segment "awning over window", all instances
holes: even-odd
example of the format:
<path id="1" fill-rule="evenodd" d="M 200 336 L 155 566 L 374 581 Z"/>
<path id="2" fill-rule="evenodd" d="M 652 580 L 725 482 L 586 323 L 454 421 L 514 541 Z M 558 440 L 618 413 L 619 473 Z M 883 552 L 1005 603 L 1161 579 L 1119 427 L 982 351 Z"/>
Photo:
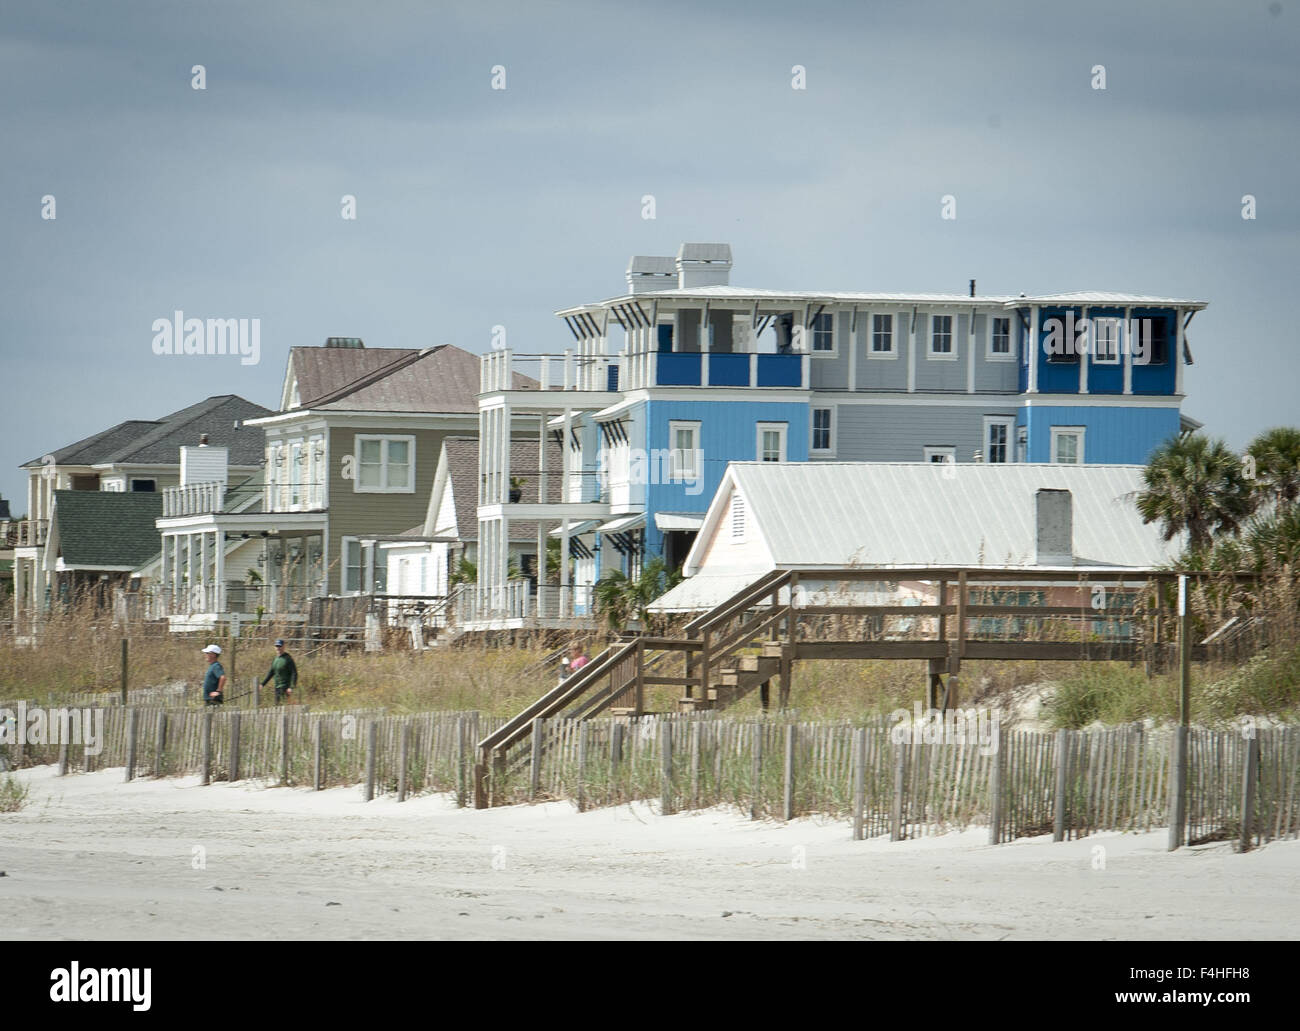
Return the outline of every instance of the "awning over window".
<path id="1" fill-rule="evenodd" d="M 657 528 L 662 532 L 677 531 L 699 531 L 702 527 L 705 515 L 701 513 L 657 512 L 654 517 Z"/>
<path id="2" fill-rule="evenodd" d="M 570 523 L 569 534 L 571 538 L 585 534 L 589 532 L 599 524 L 599 520 L 585 520 Z M 557 527 L 550 532 L 549 536 L 556 538 L 560 538 L 563 536 L 561 527 Z"/>
<path id="3" fill-rule="evenodd" d="M 616 518 L 605 523 L 598 528 L 600 533 L 623 533 L 644 526 L 645 522 L 645 513 L 639 513 Z"/>

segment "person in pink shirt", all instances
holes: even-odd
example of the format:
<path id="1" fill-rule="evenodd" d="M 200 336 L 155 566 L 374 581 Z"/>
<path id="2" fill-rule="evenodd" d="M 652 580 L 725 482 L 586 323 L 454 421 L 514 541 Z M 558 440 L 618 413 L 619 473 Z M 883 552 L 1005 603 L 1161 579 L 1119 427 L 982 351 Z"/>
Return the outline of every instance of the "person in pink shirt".
<path id="1" fill-rule="evenodd" d="M 571 675 L 579 670 L 590 662 L 589 658 L 585 653 L 583 647 L 580 643 L 576 643 L 570 647 L 570 655 L 568 663 L 569 673 Z"/>

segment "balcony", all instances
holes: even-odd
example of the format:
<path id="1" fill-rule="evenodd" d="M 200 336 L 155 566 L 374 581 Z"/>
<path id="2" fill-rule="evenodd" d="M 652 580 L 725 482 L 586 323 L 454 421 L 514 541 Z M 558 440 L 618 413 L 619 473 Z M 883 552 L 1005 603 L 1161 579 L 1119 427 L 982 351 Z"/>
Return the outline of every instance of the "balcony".
<path id="1" fill-rule="evenodd" d="M 801 353 L 774 354 L 677 352 L 641 351 L 627 356 L 628 373 L 625 385 L 627 389 L 674 386 L 696 386 L 750 388 L 803 388 L 807 382 L 807 356 Z"/>
<path id="2" fill-rule="evenodd" d="M 221 482 L 211 482 L 163 488 L 163 505 L 162 518 L 171 518 L 219 513 L 224 508 L 226 485 Z"/>
<path id="3" fill-rule="evenodd" d="M 6 548 L 35 547 L 43 546 L 46 542 L 49 528 L 49 520 L 24 519 L 0 523 L 0 530 Z"/>

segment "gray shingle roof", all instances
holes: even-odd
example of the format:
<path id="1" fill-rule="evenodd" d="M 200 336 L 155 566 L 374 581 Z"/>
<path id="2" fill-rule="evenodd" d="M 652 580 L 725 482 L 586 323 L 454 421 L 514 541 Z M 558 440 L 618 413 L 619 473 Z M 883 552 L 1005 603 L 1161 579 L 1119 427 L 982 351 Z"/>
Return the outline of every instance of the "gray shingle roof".
<path id="1" fill-rule="evenodd" d="M 161 536 L 154 523 L 162 515 L 162 494 L 155 492 L 59 491 L 54 492 L 53 521 L 56 525 L 60 554 L 67 566 L 104 566 L 137 567 L 150 559 L 161 550 Z"/>
<path id="2" fill-rule="evenodd" d="M 183 445 L 197 445 L 201 435 L 207 433 L 210 445 L 228 447 L 231 466 L 252 466 L 260 464 L 264 457 L 264 431 L 258 427 L 242 426 L 236 431 L 234 422 L 271 414 L 270 410 L 236 395 L 217 395 L 155 420 L 129 420 L 52 452 L 57 465 L 90 465 L 109 464 L 174 465 L 179 463 L 179 448 Z M 25 465 L 33 467 L 42 463 L 37 457 Z"/>

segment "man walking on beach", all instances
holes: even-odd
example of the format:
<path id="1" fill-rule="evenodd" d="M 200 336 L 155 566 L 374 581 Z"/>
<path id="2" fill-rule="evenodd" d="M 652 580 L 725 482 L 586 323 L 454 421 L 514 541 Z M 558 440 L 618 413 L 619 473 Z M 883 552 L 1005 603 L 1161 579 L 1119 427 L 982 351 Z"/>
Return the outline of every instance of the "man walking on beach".
<path id="1" fill-rule="evenodd" d="M 222 651 L 221 646 L 211 644 L 202 649 L 208 664 L 202 687 L 202 696 L 206 705 L 219 705 L 224 703 L 224 688 L 226 680 L 226 674 L 218 658 Z"/>
<path id="2" fill-rule="evenodd" d="M 292 701 L 292 691 L 297 683 L 297 671 L 295 662 L 285 649 L 284 639 L 275 640 L 276 655 L 266 676 L 261 683 L 263 687 L 274 678 L 275 682 L 275 704 L 279 706 L 286 701 Z"/>

